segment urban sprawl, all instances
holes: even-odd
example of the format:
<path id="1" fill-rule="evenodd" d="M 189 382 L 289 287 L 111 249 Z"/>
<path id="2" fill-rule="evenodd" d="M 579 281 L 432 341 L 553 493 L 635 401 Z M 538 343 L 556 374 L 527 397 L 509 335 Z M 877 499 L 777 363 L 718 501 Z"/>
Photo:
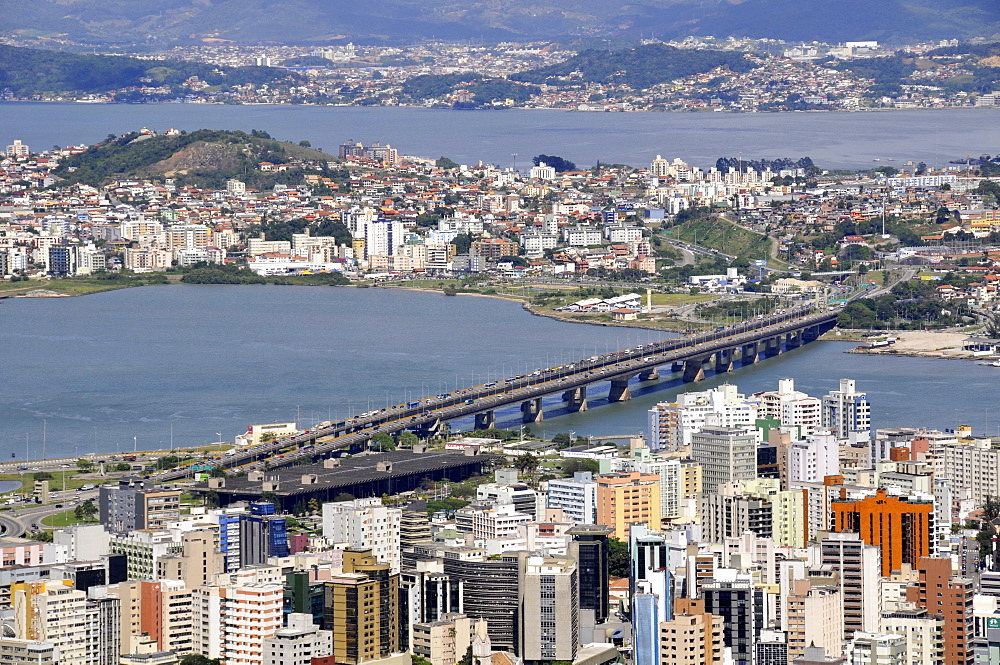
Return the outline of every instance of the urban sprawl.
<path id="1" fill-rule="evenodd" d="M 0 663 L 83 665 L 522 665 L 644 665 L 983 664 L 1000 662 L 1000 578 L 995 525 L 1000 516 L 1000 449 L 995 438 L 957 429 L 872 428 L 868 396 L 851 378 L 819 398 L 797 390 L 791 378 L 749 397 L 733 385 L 684 393 L 649 410 L 645 435 L 588 441 L 564 433 L 543 441 L 516 431 L 487 429 L 466 437 L 375 434 L 363 449 L 287 468 L 223 469 L 225 457 L 302 433 L 299 423 L 256 424 L 225 449 L 4 464 L 25 483 L 7 494 L 0 545 Z M 0 276 L 44 291 L 66 277 L 226 271 L 253 276 L 335 275 L 365 284 L 423 276 L 580 284 L 610 278 L 635 283 L 635 291 L 548 299 L 548 311 L 595 312 L 620 321 L 657 316 L 650 289 L 701 299 L 744 298 L 744 319 L 774 310 L 771 294 L 812 300 L 823 307 L 880 289 L 911 289 L 910 309 L 921 299 L 968 324 L 989 322 L 996 301 L 998 212 L 989 155 L 938 170 L 922 164 L 881 164 L 869 171 L 830 173 L 810 164 L 775 166 L 748 162 L 705 169 L 653 155 L 648 167 L 606 166 L 583 170 L 554 157 L 523 169 L 402 156 L 392 146 L 349 141 L 340 145 L 336 159 L 257 163 L 253 176 L 292 178 L 261 190 L 234 176 L 215 189 L 185 184 L 183 175 L 117 180 L 102 186 L 67 182 L 59 164 L 87 151 L 87 145 L 39 151 L 14 140 L 0 164 Z M 724 238 L 719 246 L 678 240 L 684 227 L 721 218 L 729 230 L 766 240 L 759 256 Z M 877 307 L 870 324 L 935 326 L 928 315 Z M 26 506 L 36 503 L 54 511 L 12 535 Z M 113 140 L 141 145 L 160 136 L 145 128 Z M 1000 341 L 983 336 L 972 351 L 993 358 Z M 185 468 L 187 480 L 161 484 L 159 473 Z"/>

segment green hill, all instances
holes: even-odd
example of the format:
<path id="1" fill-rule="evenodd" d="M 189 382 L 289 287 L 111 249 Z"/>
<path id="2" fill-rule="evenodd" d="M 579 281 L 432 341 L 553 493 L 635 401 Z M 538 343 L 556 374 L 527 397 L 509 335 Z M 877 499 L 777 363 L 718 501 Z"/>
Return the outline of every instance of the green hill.
<path id="1" fill-rule="evenodd" d="M 734 71 L 749 71 L 753 65 L 744 58 L 742 52 L 684 49 L 658 44 L 651 44 L 629 49 L 609 52 L 598 50 L 586 50 L 561 63 L 511 76 L 513 80 L 534 83 L 546 83 L 555 85 L 588 82 L 605 84 L 624 83 L 634 89 L 645 89 L 657 84 L 699 73 L 707 72 L 717 67 L 726 67 Z"/>
<path id="2" fill-rule="evenodd" d="M 66 181 L 99 186 L 116 179 L 127 178 L 173 178 L 180 184 L 214 188 L 223 188 L 227 179 L 236 178 L 257 189 L 269 188 L 276 184 L 302 184 L 302 168 L 294 168 L 281 172 L 263 172 L 258 169 L 259 162 L 286 164 L 295 160 L 320 162 L 324 165 L 335 158 L 322 152 L 274 140 L 262 132 L 223 131 L 203 129 L 175 136 L 146 136 L 134 133 L 102 142 L 62 162 L 54 173 Z"/>
<path id="3" fill-rule="evenodd" d="M 194 76 L 211 86 L 227 87 L 249 83 L 261 84 L 300 76 L 282 69 L 267 67 L 223 67 L 195 62 L 160 60 L 148 60 L 122 56 L 85 55 L 72 53 L 23 48 L 0 45 L 0 89 L 8 88 L 17 96 L 47 93 L 68 93 L 72 92 L 105 93 L 136 86 L 156 87 L 170 84 L 172 93 L 183 94 L 185 81 Z"/>

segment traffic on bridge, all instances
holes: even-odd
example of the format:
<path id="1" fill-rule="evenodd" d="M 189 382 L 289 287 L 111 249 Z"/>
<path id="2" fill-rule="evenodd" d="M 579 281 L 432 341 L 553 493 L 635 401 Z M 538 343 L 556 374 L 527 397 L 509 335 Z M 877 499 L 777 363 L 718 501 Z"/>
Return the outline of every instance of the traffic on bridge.
<path id="1" fill-rule="evenodd" d="M 560 392 L 570 411 L 586 410 L 586 387 L 596 383 L 610 381 L 609 403 L 630 399 L 628 383 L 631 379 L 652 380 L 659 378 L 658 368 L 670 365 L 672 371 L 683 371 L 684 381 L 697 381 L 704 377 L 704 364 L 713 360 L 715 372 L 730 371 L 737 356 L 743 365 L 756 362 L 759 355 L 770 356 L 811 341 L 834 325 L 839 309 L 816 310 L 806 306 L 781 311 L 697 334 L 674 338 L 583 359 L 559 366 L 465 388 L 359 415 L 339 422 L 327 422 L 298 434 L 263 443 L 215 458 L 212 464 L 227 469 L 251 470 L 292 465 L 307 457 L 326 456 L 335 450 L 363 446 L 380 432 L 394 434 L 408 429 L 427 437 L 437 432 L 443 422 L 474 415 L 478 430 L 494 426 L 496 409 L 521 404 L 523 423 L 537 422 L 542 419 L 542 397 Z M 191 469 L 180 468 L 158 473 L 155 477 L 163 482 L 191 476 Z"/>

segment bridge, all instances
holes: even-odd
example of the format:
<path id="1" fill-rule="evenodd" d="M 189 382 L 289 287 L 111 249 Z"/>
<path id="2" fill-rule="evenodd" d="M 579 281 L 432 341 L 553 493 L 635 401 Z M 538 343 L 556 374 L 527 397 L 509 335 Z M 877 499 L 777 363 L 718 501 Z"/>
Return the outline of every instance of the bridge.
<path id="1" fill-rule="evenodd" d="M 631 398 L 629 383 L 632 379 L 651 381 L 659 380 L 661 367 L 680 374 L 684 383 L 704 379 L 706 366 L 718 373 L 729 372 L 739 365 L 748 365 L 812 341 L 834 326 L 839 309 L 817 310 L 807 306 L 795 308 L 692 335 L 668 339 L 611 353 L 591 357 L 560 366 L 466 388 L 367 413 L 334 423 L 323 423 L 314 429 L 251 447 L 213 460 L 221 468 L 255 470 L 293 465 L 305 458 L 328 455 L 336 450 L 364 445 L 376 434 L 382 432 L 393 434 L 409 429 L 425 437 L 437 433 L 445 422 L 473 416 L 477 430 L 495 426 L 497 410 L 519 404 L 524 424 L 543 421 L 542 399 L 559 393 L 567 411 L 576 412 L 587 410 L 588 388 L 600 383 L 609 383 L 608 402 L 622 402 Z M 180 468 L 155 474 L 159 481 L 177 480 L 191 475 L 190 469 Z"/>

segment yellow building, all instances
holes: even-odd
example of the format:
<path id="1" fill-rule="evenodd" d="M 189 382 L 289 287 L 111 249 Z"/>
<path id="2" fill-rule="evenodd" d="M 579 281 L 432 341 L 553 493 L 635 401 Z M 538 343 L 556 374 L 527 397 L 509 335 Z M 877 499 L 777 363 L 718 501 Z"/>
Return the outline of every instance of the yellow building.
<path id="1" fill-rule="evenodd" d="M 661 495 L 660 478 L 658 474 L 633 472 L 609 474 L 597 477 L 597 523 L 613 528 L 612 537 L 628 539 L 631 524 L 641 523 L 656 531 L 660 528 L 661 516 Z"/>
<path id="2" fill-rule="evenodd" d="M 398 612 L 399 576 L 391 573 L 389 564 L 379 564 L 368 550 L 363 553 L 345 552 L 343 572 L 325 583 L 325 617 L 328 628 L 333 632 L 333 662 L 344 665 L 355 665 L 363 662 L 385 658 L 400 651 L 399 618 Z"/>

